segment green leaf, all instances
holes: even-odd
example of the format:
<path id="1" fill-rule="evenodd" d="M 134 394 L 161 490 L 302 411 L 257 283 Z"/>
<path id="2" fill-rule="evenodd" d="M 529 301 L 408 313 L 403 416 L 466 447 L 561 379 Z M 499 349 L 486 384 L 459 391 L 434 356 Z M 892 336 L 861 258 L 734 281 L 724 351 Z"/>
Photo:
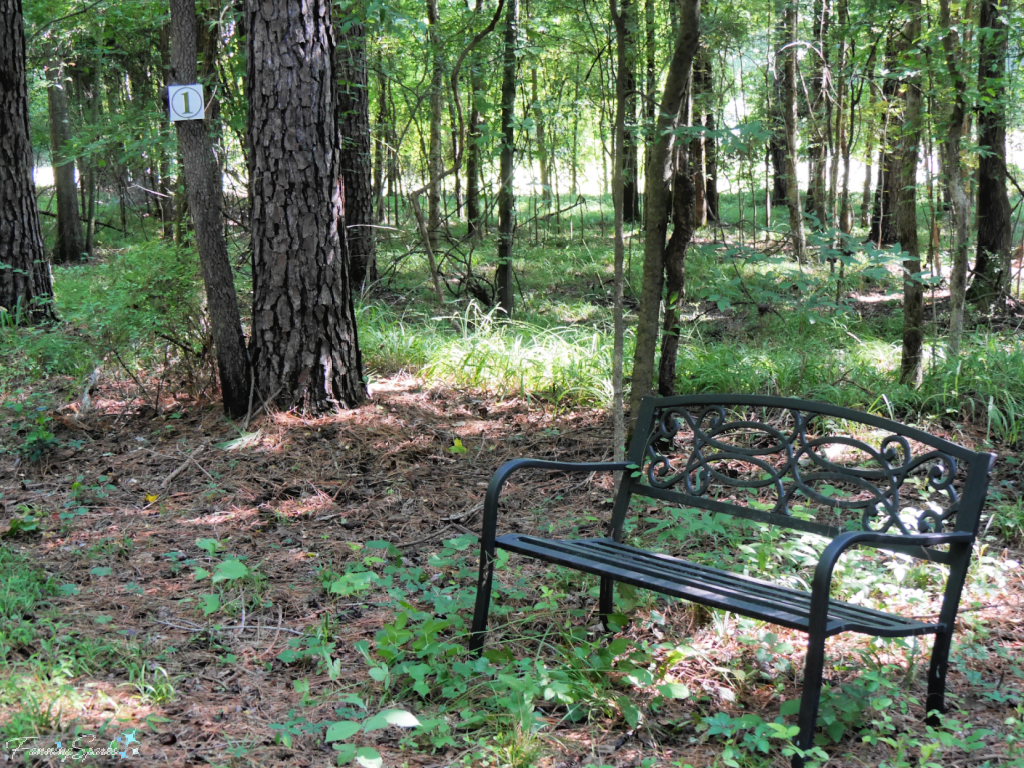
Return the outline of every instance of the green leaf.
<path id="1" fill-rule="evenodd" d="M 222 581 L 234 581 L 249 575 L 249 569 L 241 561 L 234 559 L 223 561 L 217 565 L 212 581 L 215 584 Z"/>
<path id="2" fill-rule="evenodd" d="M 345 743 L 343 744 L 335 744 L 334 746 L 337 756 L 337 766 L 345 765 L 351 762 L 355 757 L 356 753 L 356 749 L 355 745 Z"/>
<path id="3" fill-rule="evenodd" d="M 416 716 L 406 710 L 391 709 L 385 710 L 368 719 L 363 726 L 364 732 L 368 733 L 391 726 L 409 728 L 419 726 L 420 722 Z"/>
<path id="4" fill-rule="evenodd" d="M 617 702 L 624 718 L 631 728 L 635 728 L 639 725 L 641 718 L 641 714 L 639 710 L 629 699 L 624 696 L 620 696 Z"/>
<path id="5" fill-rule="evenodd" d="M 218 552 L 223 550 L 223 544 L 215 539 L 206 538 L 196 540 L 196 545 L 201 549 L 205 550 L 211 557 Z"/>
<path id="6" fill-rule="evenodd" d="M 793 700 L 789 700 L 783 703 L 780 710 L 780 714 L 784 716 L 793 715 L 798 713 L 802 702 L 798 699 Z"/>
<path id="7" fill-rule="evenodd" d="M 463 445 L 460 438 L 456 438 L 453 445 L 447 449 L 450 452 L 456 454 L 463 454 L 467 452 L 467 449 Z"/>
<path id="8" fill-rule="evenodd" d="M 106 576 L 112 573 L 112 567 L 96 567 L 90 570 L 90 574 L 94 576 Z"/>
<path id="9" fill-rule="evenodd" d="M 204 604 L 203 604 L 202 609 L 205 616 L 208 616 L 220 609 L 221 605 L 220 597 L 215 594 L 207 594 L 201 596 Z"/>
<path id="10" fill-rule="evenodd" d="M 362 747 L 356 751 L 356 762 L 364 768 L 381 768 L 383 764 L 382 758 L 378 752 L 371 748 Z"/>
<path id="11" fill-rule="evenodd" d="M 80 589 L 76 584 L 66 583 L 59 586 L 57 591 L 64 596 L 71 596 L 79 594 Z"/>
<path id="12" fill-rule="evenodd" d="M 834 743 L 839 743 L 846 729 L 844 724 L 841 721 L 837 720 L 827 726 L 826 730 Z"/>
<path id="13" fill-rule="evenodd" d="M 196 567 L 194 574 L 194 578 L 196 581 L 204 579 L 210 576 L 210 572 L 202 568 Z"/>
<path id="14" fill-rule="evenodd" d="M 347 720 L 349 721 L 341 721 L 333 723 L 328 727 L 325 739 L 327 743 L 346 740 L 360 731 L 361 726 L 358 722 Z"/>
<path id="15" fill-rule="evenodd" d="M 658 691 L 667 698 L 672 699 L 686 699 L 690 697 L 691 693 L 689 689 L 685 684 L 679 683 L 671 683 L 658 686 Z"/>

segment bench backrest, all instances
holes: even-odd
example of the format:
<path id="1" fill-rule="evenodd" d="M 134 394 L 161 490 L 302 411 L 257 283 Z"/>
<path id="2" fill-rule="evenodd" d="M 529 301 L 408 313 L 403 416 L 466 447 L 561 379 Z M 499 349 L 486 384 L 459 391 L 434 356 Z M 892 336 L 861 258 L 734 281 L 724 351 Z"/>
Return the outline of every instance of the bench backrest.
<path id="1" fill-rule="evenodd" d="M 786 398 L 730 394 L 642 399 L 627 460 L 637 467 L 623 481 L 611 521 L 613 537 L 620 538 L 631 496 L 642 496 L 831 537 L 847 530 L 869 530 L 901 536 L 948 531 L 977 533 L 987 488 L 988 476 L 996 455 L 976 452 L 910 427 L 865 413 L 816 402 Z M 946 551 L 896 544 L 888 548 L 929 560 L 947 562 Z"/>

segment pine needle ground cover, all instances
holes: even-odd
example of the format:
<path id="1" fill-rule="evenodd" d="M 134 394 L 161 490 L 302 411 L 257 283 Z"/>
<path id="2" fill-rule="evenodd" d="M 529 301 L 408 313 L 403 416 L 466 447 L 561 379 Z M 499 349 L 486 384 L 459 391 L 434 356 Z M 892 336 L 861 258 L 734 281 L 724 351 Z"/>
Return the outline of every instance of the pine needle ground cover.
<path id="1" fill-rule="evenodd" d="M 610 430 L 603 411 L 544 407 L 515 397 L 501 400 L 399 377 L 378 381 L 373 405 L 313 422 L 285 414 L 264 415 L 240 433 L 209 407 L 182 403 L 153 418 L 130 382 L 99 388 L 93 413 L 73 435 L 56 425 L 62 444 L 36 465 L 6 454 L 3 465 L 4 547 L 0 552 L 4 738 L 110 738 L 134 728 L 148 764 L 319 765 L 340 760 L 363 765 L 680 766 L 781 764 L 793 733 L 791 710 L 799 695 L 800 638 L 778 628 L 630 590 L 619 593 L 621 631 L 605 637 L 595 614 L 596 584 L 574 573 L 511 561 L 500 564 L 492 644 L 483 660 L 465 652 L 475 576 L 475 530 L 486 481 L 503 460 L 524 454 L 571 461 L 605 459 Z M 830 642 L 821 747 L 832 765 L 993 765 L 1021 758 L 1022 635 L 1019 507 L 1008 500 L 1016 474 L 1012 456 L 998 470 L 993 521 L 972 571 L 950 677 L 954 709 L 938 730 L 922 725 L 924 649 L 910 642 L 843 636 Z M 782 540 L 752 525 L 741 540 L 711 516 L 651 506 L 628 535 L 641 544 L 703 561 L 803 578 L 817 557 L 813 536 Z M 609 508 L 609 479 L 536 475 L 514 487 L 503 524 L 526 532 L 596 535 Z M 844 598 L 925 616 L 934 610 L 928 591 L 939 575 L 912 561 L 865 552 L 854 554 L 875 578 L 839 579 Z M 984 440 L 978 430 L 950 436 Z"/>

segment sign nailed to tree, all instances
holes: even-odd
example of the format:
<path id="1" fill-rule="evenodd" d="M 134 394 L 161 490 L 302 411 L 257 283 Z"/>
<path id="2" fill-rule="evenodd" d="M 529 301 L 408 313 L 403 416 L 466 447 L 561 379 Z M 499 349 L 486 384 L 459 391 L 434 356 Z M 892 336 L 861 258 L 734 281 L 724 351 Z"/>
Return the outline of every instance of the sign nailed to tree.
<path id="1" fill-rule="evenodd" d="M 203 86 L 199 84 L 191 84 L 189 85 L 174 85 L 168 86 L 168 93 L 170 120 L 174 122 L 186 120 L 204 120 L 204 105 Z"/>

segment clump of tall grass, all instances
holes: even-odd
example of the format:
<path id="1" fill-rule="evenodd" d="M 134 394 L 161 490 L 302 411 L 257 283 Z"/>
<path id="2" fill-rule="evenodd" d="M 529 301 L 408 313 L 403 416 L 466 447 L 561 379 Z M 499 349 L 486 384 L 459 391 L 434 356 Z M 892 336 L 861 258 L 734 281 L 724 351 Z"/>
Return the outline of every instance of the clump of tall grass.
<path id="1" fill-rule="evenodd" d="M 368 368 L 382 374 L 413 370 L 429 381 L 441 381 L 458 386 L 488 390 L 500 397 L 511 395 L 533 396 L 561 404 L 608 405 L 611 397 L 612 339 L 610 329 L 592 325 L 545 327 L 530 323 L 504 320 L 494 311 L 486 312 L 471 303 L 462 314 L 435 316 L 397 315 L 390 310 L 367 306 L 361 308 L 358 317 L 360 340 Z M 627 359 L 631 354 L 632 337 L 627 339 Z"/>

